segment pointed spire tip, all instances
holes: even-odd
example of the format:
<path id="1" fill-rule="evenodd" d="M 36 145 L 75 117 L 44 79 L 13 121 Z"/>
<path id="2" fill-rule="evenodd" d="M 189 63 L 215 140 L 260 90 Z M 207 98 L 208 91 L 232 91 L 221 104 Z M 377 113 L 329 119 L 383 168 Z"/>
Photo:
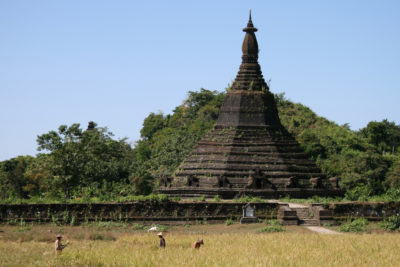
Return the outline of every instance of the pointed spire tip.
<path id="1" fill-rule="evenodd" d="M 251 7 L 249 10 L 249 20 L 247 24 L 246 28 L 243 29 L 243 31 L 248 32 L 253 31 L 251 32 L 256 32 L 257 30 L 258 29 L 254 28 L 254 26 L 252 22 L 251 11 Z"/>

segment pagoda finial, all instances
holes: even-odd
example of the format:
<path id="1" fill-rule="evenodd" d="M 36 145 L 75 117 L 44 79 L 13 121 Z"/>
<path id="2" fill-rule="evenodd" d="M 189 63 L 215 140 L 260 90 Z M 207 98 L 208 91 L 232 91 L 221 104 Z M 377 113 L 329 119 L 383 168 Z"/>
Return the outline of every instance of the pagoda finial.
<path id="1" fill-rule="evenodd" d="M 247 26 L 242 30 L 247 33 L 246 34 L 243 43 L 242 48 L 243 56 L 243 60 L 248 61 L 249 59 L 257 61 L 258 55 L 258 44 L 256 39 L 255 32 L 258 30 L 254 26 L 252 22 L 251 14 L 251 10 L 250 8 L 249 19 Z"/>
<path id="2" fill-rule="evenodd" d="M 260 67 L 258 63 L 258 52 L 259 54 L 258 43 L 255 34 L 257 30 L 252 23 L 251 9 L 249 13 L 249 18 L 247 26 L 242 30 L 246 33 L 242 45 L 242 63 L 240 66 L 239 71 L 234 82 L 231 87 L 231 89 L 236 90 L 247 90 L 258 91 L 262 91 L 263 88 L 268 89 L 268 86 L 263 79 Z"/>
<path id="3" fill-rule="evenodd" d="M 252 21 L 251 12 L 251 8 L 249 11 L 249 20 L 247 25 L 246 28 L 243 29 L 243 31 L 248 32 L 256 32 L 257 30 L 257 28 L 254 28 L 254 26 Z"/>
<path id="4" fill-rule="evenodd" d="M 91 121 L 89 121 L 87 130 L 89 131 L 94 130 L 96 126 L 95 122 Z"/>

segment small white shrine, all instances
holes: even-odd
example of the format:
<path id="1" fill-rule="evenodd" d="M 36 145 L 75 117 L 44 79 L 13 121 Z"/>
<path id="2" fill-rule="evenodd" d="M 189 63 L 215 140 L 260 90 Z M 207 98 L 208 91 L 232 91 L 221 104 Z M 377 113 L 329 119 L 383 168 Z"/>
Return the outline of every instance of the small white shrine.
<path id="1" fill-rule="evenodd" d="M 249 203 L 244 206 L 243 207 L 243 215 L 240 221 L 241 224 L 250 223 L 256 223 L 258 222 L 258 218 L 254 216 L 255 212 L 255 206 Z"/>

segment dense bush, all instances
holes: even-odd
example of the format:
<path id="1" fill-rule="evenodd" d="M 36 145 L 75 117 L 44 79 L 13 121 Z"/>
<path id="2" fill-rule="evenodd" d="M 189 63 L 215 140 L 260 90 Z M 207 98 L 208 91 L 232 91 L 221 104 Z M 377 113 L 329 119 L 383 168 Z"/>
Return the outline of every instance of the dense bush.
<path id="1" fill-rule="evenodd" d="M 339 227 L 339 231 L 344 232 L 352 232 L 357 233 L 365 231 L 366 227 L 368 224 L 368 223 L 367 219 L 363 218 L 359 218 L 357 219 L 353 219 L 355 220 L 350 219 L 345 223 L 344 223 Z"/>
<path id="2" fill-rule="evenodd" d="M 225 225 L 227 226 L 231 225 L 235 223 L 231 218 L 229 218 L 225 221 Z"/>
<path id="3" fill-rule="evenodd" d="M 287 230 L 281 226 L 280 226 L 278 221 L 276 220 L 269 220 L 265 221 L 265 223 L 267 226 L 261 229 L 260 232 L 283 232 Z"/>
<path id="4" fill-rule="evenodd" d="M 355 201 L 367 201 L 371 195 L 372 191 L 372 189 L 367 185 L 358 185 L 353 188 L 347 190 L 345 194 L 345 198 L 346 200 Z"/>
<path id="5" fill-rule="evenodd" d="M 384 229 L 392 231 L 396 230 L 400 230 L 400 216 L 391 216 L 380 223 L 379 226 Z"/>

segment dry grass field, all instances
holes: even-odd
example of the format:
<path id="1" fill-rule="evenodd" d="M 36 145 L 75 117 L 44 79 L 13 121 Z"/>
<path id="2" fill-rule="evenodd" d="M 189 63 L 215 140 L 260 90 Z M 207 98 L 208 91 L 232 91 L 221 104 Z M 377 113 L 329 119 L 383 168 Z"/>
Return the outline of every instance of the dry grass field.
<path id="1" fill-rule="evenodd" d="M 326 235 L 313 233 L 302 227 L 288 227 L 286 232 L 278 233 L 259 233 L 264 224 L 243 225 L 235 224 L 230 226 L 222 225 L 200 225 L 173 227 L 165 234 L 167 245 L 166 249 L 158 249 L 158 237 L 153 233 L 135 230 L 131 226 L 106 228 L 92 227 L 62 227 L 42 225 L 25 229 L 20 227 L 12 226 L 0 226 L 0 266 L 7 266 L 399 266 L 400 260 L 400 234 L 392 233 L 350 234 Z M 61 231 L 69 245 L 60 255 L 55 255 L 53 246 L 54 236 Z M 199 250 L 195 251 L 191 249 L 191 245 L 199 237 L 203 237 L 205 245 Z"/>

